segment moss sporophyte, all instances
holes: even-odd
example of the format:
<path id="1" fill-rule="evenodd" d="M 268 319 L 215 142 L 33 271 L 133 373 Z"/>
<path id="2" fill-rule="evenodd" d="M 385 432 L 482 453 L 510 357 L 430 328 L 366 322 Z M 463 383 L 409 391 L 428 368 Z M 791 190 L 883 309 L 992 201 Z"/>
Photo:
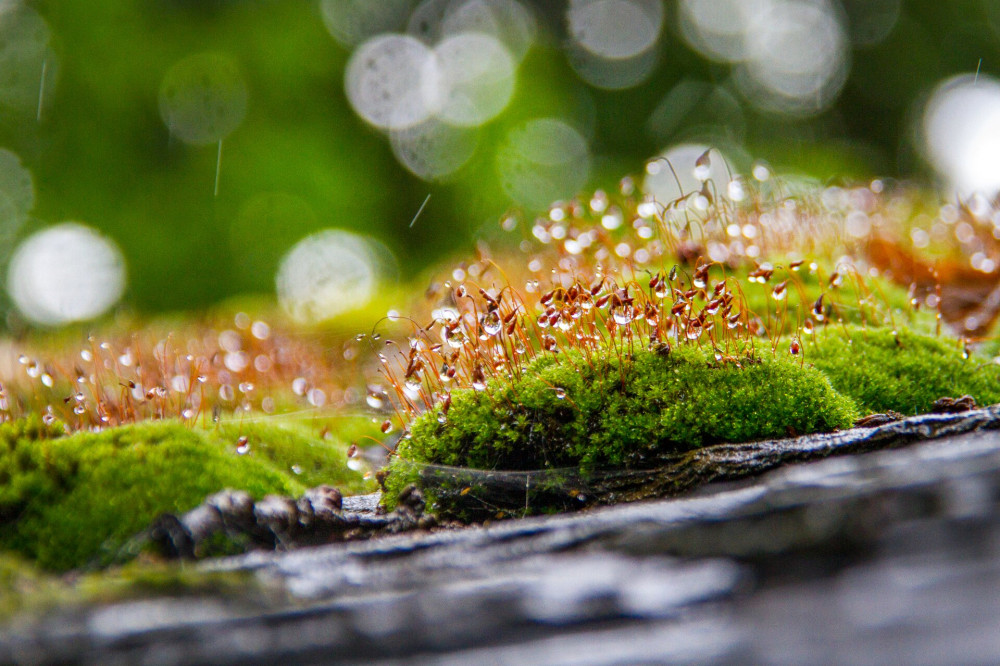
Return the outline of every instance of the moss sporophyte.
<path id="1" fill-rule="evenodd" d="M 92 333 L 80 347 L 76 331 L 42 338 L 4 374 L 0 392 L 0 546 L 54 570 L 115 561 L 158 514 L 186 512 L 225 487 L 262 495 L 298 495 L 311 486 L 333 483 L 348 493 L 375 489 L 359 472 L 358 446 L 381 431 L 385 446 L 398 445 L 383 474 L 384 504 L 391 510 L 409 483 L 421 485 L 432 509 L 447 518 L 450 497 L 482 502 L 478 486 L 501 482 L 533 501 L 525 510 L 547 511 L 586 505 L 593 479 L 679 463 L 708 445 L 771 439 L 841 429 L 874 412 L 925 413 L 940 397 L 969 395 L 981 404 L 1000 402 L 1000 368 L 987 353 L 1000 299 L 961 300 L 964 293 L 990 294 L 997 279 L 964 266 L 969 238 L 1000 257 L 990 218 L 952 210 L 964 224 L 961 244 L 940 233 L 920 258 L 904 243 L 921 197 L 902 188 L 795 188 L 773 176 L 765 182 L 742 181 L 738 198 L 716 193 L 713 183 L 669 203 L 642 197 L 628 179 L 619 191 L 559 203 L 530 223 L 507 216 L 502 228 L 528 230 L 511 251 L 494 255 L 482 244 L 474 258 L 448 268 L 448 280 L 434 281 L 406 318 L 397 314 L 398 291 L 377 306 L 389 315 L 370 333 L 355 337 L 357 321 L 303 334 L 274 317 L 252 318 L 241 311 L 217 321 L 143 326 L 120 320 L 107 335 Z M 844 219 L 864 213 L 869 224 L 866 237 L 845 234 Z"/>
<path id="2" fill-rule="evenodd" d="M 956 288 L 940 277 L 964 255 L 941 242 L 935 270 L 891 238 L 906 231 L 908 222 L 883 215 L 885 203 L 863 187 L 869 234 L 856 238 L 844 233 L 844 216 L 859 212 L 819 202 L 828 195 L 767 196 L 764 183 L 748 187 L 750 198 L 741 202 L 713 196 L 709 182 L 703 190 L 667 204 L 599 193 L 590 198 L 554 204 L 546 217 L 537 218 L 521 248 L 528 260 L 503 264 L 482 256 L 475 281 L 463 263 L 432 297 L 438 299 L 430 318 L 414 324 L 407 343 L 379 354 L 381 379 L 369 389 L 382 402 L 392 402 L 403 435 L 382 479 L 387 507 L 409 483 L 423 484 L 436 510 L 446 515 L 452 508 L 438 498 L 477 494 L 476 478 L 545 480 L 545 469 L 570 478 L 561 490 L 572 494 L 573 480 L 613 472 L 648 469 L 705 445 L 776 438 L 847 428 L 859 417 L 878 412 L 924 413 L 942 396 L 971 395 L 980 405 L 1000 401 L 1000 368 L 975 348 L 995 319 L 997 308 L 957 308 L 941 296 Z M 989 220 L 970 219 L 967 224 L 986 233 Z M 967 281 L 969 270 L 950 270 Z"/>

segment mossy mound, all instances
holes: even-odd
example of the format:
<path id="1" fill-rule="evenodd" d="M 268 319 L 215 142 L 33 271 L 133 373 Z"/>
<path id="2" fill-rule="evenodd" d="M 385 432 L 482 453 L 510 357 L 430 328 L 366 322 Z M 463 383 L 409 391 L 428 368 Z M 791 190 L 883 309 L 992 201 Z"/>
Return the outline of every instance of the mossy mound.
<path id="1" fill-rule="evenodd" d="M 1000 366 L 981 356 L 964 351 L 960 342 L 952 338 L 921 335 L 905 329 L 842 327 L 831 326 L 814 338 L 808 338 L 805 348 L 807 361 L 825 374 L 837 391 L 852 398 L 863 413 L 894 411 L 908 415 L 928 412 L 937 398 L 972 395 L 980 405 L 1000 403 Z"/>
<path id="2" fill-rule="evenodd" d="M 353 493 L 367 489 L 360 475 L 345 468 L 345 445 L 308 437 L 301 431 L 269 424 L 228 425 L 205 429 L 188 427 L 177 422 L 157 422 L 123 426 L 96 433 L 81 432 L 67 437 L 31 418 L 0 425 L 0 548 L 19 552 L 45 569 L 60 570 L 111 561 L 126 541 L 142 530 L 161 512 L 184 513 L 202 502 L 207 495 L 226 488 L 244 489 L 257 498 L 269 493 L 297 495 L 311 485 L 331 483 Z M 239 436 L 246 436 L 248 449 L 238 447 Z"/>
<path id="3" fill-rule="evenodd" d="M 791 273 L 785 270 L 789 261 L 776 261 L 777 271 L 766 284 L 754 284 L 748 278 L 749 270 L 743 267 L 732 274 L 739 281 L 748 308 L 762 318 L 770 313 L 770 323 L 774 324 L 776 333 L 778 321 L 782 321 L 781 332 L 786 335 L 801 325 L 805 317 L 815 317 L 810 310 L 822 295 L 821 311 L 828 321 L 873 326 L 894 325 L 930 334 L 936 330 L 936 312 L 931 308 L 913 309 L 908 290 L 884 278 L 868 276 L 861 278 L 852 273 L 842 275 L 836 288 L 830 286 L 828 269 L 822 281 L 818 274 L 804 267 Z M 787 278 L 786 295 L 782 302 L 776 302 L 771 294 L 776 285 Z M 778 315 L 779 309 L 788 309 L 785 318 Z M 721 278 L 721 272 L 712 272 L 713 279 Z"/>
<path id="4" fill-rule="evenodd" d="M 644 467 L 658 458 L 718 442 L 738 442 L 831 430 L 849 426 L 858 414 L 852 401 L 834 391 L 824 375 L 790 357 L 745 357 L 735 362 L 717 363 L 710 352 L 685 346 L 667 354 L 644 350 L 620 356 L 612 352 L 588 359 L 578 352 L 542 357 L 526 366 L 518 380 L 491 383 L 485 391 L 456 390 L 445 420 L 437 409 L 424 414 L 412 424 L 411 437 L 400 444 L 386 483 L 386 501 L 391 507 L 395 494 L 414 478 L 412 462 L 489 469 L 542 469 L 568 467 L 590 470 L 612 467 Z"/>

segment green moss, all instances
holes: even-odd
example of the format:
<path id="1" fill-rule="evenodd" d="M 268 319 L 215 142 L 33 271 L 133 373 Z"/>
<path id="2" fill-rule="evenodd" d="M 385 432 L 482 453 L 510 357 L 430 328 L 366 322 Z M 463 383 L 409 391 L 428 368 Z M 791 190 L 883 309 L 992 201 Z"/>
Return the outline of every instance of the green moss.
<path id="1" fill-rule="evenodd" d="M 111 560 L 128 539 L 149 525 L 154 517 L 163 512 L 182 513 L 201 503 L 207 495 L 226 488 L 244 489 L 257 498 L 269 493 L 296 494 L 317 483 L 339 484 L 347 493 L 365 489 L 359 475 L 344 468 L 345 446 L 309 437 L 297 430 L 269 424 L 226 425 L 210 429 L 191 428 L 172 421 L 123 426 L 100 432 L 63 436 L 31 419 L 0 425 L 0 548 L 18 551 L 46 569 L 62 570 Z M 242 434 L 248 438 L 249 450 L 242 455 L 237 452 L 237 438 Z"/>
<path id="2" fill-rule="evenodd" d="M 844 328 L 832 326 L 806 342 L 806 360 L 829 377 L 830 382 L 837 391 L 854 399 L 862 411 L 868 413 L 892 410 L 905 414 L 925 413 L 930 409 L 934 401 L 943 396 L 957 397 L 967 394 L 972 395 L 980 405 L 1000 402 L 1000 367 L 977 355 L 964 355 L 960 342 L 952 338 L 935 337 L 901 329 L 896 333 L 889 328 L 865 329 L 855 326 Z"/>
<path id="3" fill-rule="evenodd" d="M 932 334 L 936 327 L 935 311 L 929 309 L 913 310 L 907 290 L 884 278 L 865 276 L 861 285 L 857 276 L 849 273 L 842 276 L 839 287 L 833 289 L 829 283 L 830 270 L 825 271 L 822 282 L 820 276 L 804 267 L 789 273 L 784 267 L 788 265 L 788 261 L 775 261 L 776 269 L 769 282 L 763 284 L 751 283 L 748 278 L 749 270 L 741 269 L 733 273 L 742 287 L 749 309 L 772 324 L 783 319 L 783 331 L 787 333 L 800 325 L 806 316 L 811 316 L 812 305 L 823 295 L 823 313 L 831 321 L 879 326 L 890 325 Z M 780 317 L 779 303 L 772 298 L 773 287 L 788 278 L 786 298 L 780 306 L 788 309 L 784 317 Z M 716 267 L 711 274 L 713 279 L 722 278 L 722 272 Z"/>
<path id="4" fill-rule="evenodd" d="M 406 461 L 488 469 L 536 469 L 576 467 L 582 470 L 650 465 L 656 458 L 718 442 L 736 442 L 829 430 L 849 426 L 858 414 L 852 400 L 836 393 L 821 373 L 788 357 L 743 358 L 739 367 L 734 363 L 719 364 L 704 350 L 685 347 L 664 355 L 640 349 L 621 361 L 614 352 L 589 361 L 576 352 L 541 358 L 525 367 L 520 380 L 491 384 L 486 391 L 455 390 L 446 423 L 439 423 L 439 411 L 426 412 L 412 424 L 410 439 L 402 442 L 390 470 L 386 496 L 391 507 L 394 494 L 414 478 L 414 468 Z"/>

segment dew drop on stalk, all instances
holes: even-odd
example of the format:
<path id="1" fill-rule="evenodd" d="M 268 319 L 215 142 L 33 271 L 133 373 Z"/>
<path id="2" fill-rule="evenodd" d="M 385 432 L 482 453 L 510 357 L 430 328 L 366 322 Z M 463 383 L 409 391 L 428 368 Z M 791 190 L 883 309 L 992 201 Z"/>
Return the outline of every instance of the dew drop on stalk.
<path id="1" fill-rule="evenodd" d="M 86 407 L 82 405 L 76 405 L 73 409 L 74 414 L 79 415 L 83 415 L 86 411 Z"/>
<path id="2" fill-rule="evenodd" d="M 502 322 L 498 313 L 494 310 L 488 312 L 483 315 L 480 322 L 483 330 L 487 336 L 492 337 L 498 334 L 502 327 Z"/>
<path id="3" fill-rule="evenodd" d="M 381 409 L 384 405 L 383 393 L 379 390 L 371 390 L 367 393 L 366 400 L 367 404 L 374 409 Z"/>
<path id="4" fill-rule="evenodd" d="M 612 309 L 611 313 L 615 323 L 620 326 L 624 326 L 632 322 L 635 317 L 635 309 L 630 305 L 625 304 Z"/>
<path id="5" fill-rule="evenodd" d="M 566 397 L 566 392 L 563 388 L 557 387 L 554 391 L 556 400 L 564 400 Z"/>
<path id="6" fill-rule="evenodd" d="M 393 429 L 393 425 L 391 420 L 387 420 L 383 421 L 380 427 L 380 429 L 383 434 L 387 434 L 391 433 Z"/>
<path id="7" fill-rule="evenodd" d="M 42 374 L 40 379 L 42 384 L 50 388 L 54 386 L 54 380 L 52 376 L 48 373 Z"/>
<path id="8" fill-rule="evenodd" d="M 802 328 L 804 334 L 810 335 L 815 331 L 813 322 L 811 318 L 806 318 L 804 322 Z"/>
<path id="9" fill-rule="evenodd" d="M 697 320 L 693 320 L 688 323 L 686 334 L 687 339 L 692 340 L 696 340 L 701 337 L 703 331 L 703 327 Z"/>
<path id="10" fill-rule="evenodd" d="M 244 435 L 239 437 L 237 441 L 237 445 L 236 452 L 240 455 L 244 455 L 250 452 L 250 447 L 248 437 Z"/>
<path id="11" fill-rule="evenodd" d="M 308 382 L 304 377 L 296 377 L 292 382 L 292 389 L 294 394 L 298 396 L 304 396 L 307 390 Z"/>
<path id="12" fill-rule="evenodd" d="M 224 384 L 219 387 L 219 397 L 224 401 L 231 401 L 235 398 L 235 393 L 232 386 L 228 384 Z"/>
<path id="13" fill-rule="evenodd" d="M 801 346 L 798 340 L 792 340 L 789 347 L 789 351 L 791 355 L 796 356 L 800 354 L 801 350 Z"/>
<path id="14" fill-rule="evenodd" d="M 447 423 L 447 418 L 445 414 L 439 412 L 436 417 L 436 419 L 438 423 L 443 425 Z"/>
<path id="15" fill-rule="evenodd" d="M 775 286 L 772 290 L 771 294 L 775 301 L 779 301 L 784 300 L 787 293 L 787 281 L 783 281 Z"/>
<path id="16" fill-rule="evenodd" d="M 185 408 L 181 413 L 181 417 L 185 420 L 189 420 L 194 417 L 195 413 L 194 409 L 189 408 Z"/>
<path id="17" fill-rule="evenodd" d="M 812 314 L 816 321 L 820 322 L 824 321 L 825 317 L 824 311 L 823 302 L 824 295 L 822 293 L 819 298 L 815 302 L 812 307 Z"/>

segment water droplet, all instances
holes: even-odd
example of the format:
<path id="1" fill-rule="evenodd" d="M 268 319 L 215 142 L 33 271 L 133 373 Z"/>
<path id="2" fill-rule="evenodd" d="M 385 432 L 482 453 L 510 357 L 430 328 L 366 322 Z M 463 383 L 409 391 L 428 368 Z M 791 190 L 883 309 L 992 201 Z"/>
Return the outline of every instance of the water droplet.
<path id="1" fill-rule="evenodd" d="M 381 425 L 380 429 L 383 434 L 387 434 L 391 433 L 393 429 L 393 425 L 391 420 L 387 420 L 383 421 Z"/>
<path id="2" fill-rule="evenodd" d="M 436 419 L 438 423 L 443 425 L 447 423 L 447 418 L 445 414 L 440 412 L 436 415 Z"/>
<path id="3" fill-rule="evenodd" d="M 269 338 L 271 330 L 269 325 L 265 322 L 260 320 L 253 322 L 251 328 L 251 334 L 256 338 L 260 340 L 265 340 Z"/>
<path id="4" fill-rule="evenodd" d="M 290 468 L 293 473 L 297 475 L 301 475 L 303 471 L 301 466 L 296 464 L 293 464 Z"/>
<path id="5" fill-rule="evenodd" d="M 566 391 L 562 388 L 557 387 L 554 391 L 555 393 L 555 398 L 558 400 L 564 400 L 567 396 Z"/>
<path id="6" fill-rule="evenodd" d="M 325 405 L 327 397 L 324 391 L 318 388 L 313 388 L 308 391 L 307 396 L 307 400 L 309 404 L 315 407 L 321 407 Z"/>
<path id="7" fill-rule="evenodd" d="M 292 383 L 292 389 L 296 396 L 304 396 L 307 390 L 308 384 L 307 380 L 303 377 L 296 377 Z"/>
<path id="8" fill-rule="evenodd" d="M 235 396 L 235 392 L 232 386 L 228 384 L 224 384 L 220 386 L 218 391 L 220 399 L 224 401 L 228 402 L 233 400 Z"/>
<path id="9" fill-rule="evenodd" d="M 808 335 L 813 334 L 815 329 L 813 322 L 811 318 L 806 318 L 803 324 L 802 329 L 804 333 Z"/>
<path id="10" fill-rule="evenodd" d="M 238 386 L 239 391 L 244 394 L 247 394 L 253 391 L 254 385 L 250 382 L 241 382 Z"/>
<path id="11" fill-rule="evenodd" d="M 381 409 L 385 403 L 383 396 L 385 395 L 380 391 L 370 390 L 366 397 L 366 401 L 369 406 L 374 409 Z"/>
<path id="12" fill-rule="evenodd" d="M 47 387 L 51 388 L 54 384 L 54 380 L 52 376 L 47 373 L 41 374 L 41 383 Z"/>
<path id="13" fill-rule="evenodd" d="M 248 437 L 244 435 L 239 437 L 237 441 L 237 446 L 236 450 L 237 454 L 242 455 L 249 453 L 250 447 Z"/>
<path id="14" fill-rule="evenodd" d="M 635 317 L 635 310 L 631 305 L 626 304 L 613 308 L 611 312 L 614 322 L 620 326 L 624 326 L 630 323 Z"/>
<path id="15" fill-rule="evenodd" d="M 487 336 L 492 337 L 498 334 L 502 327 L 502 321 L 497 311 L 493 310 L 482 315 L 481 322 L 482 329 Z"/>
<path id="16" fill-rule="evenodd" d="M 787 281 L 783 281 L 775 286 L 772 290 L 771 294 L 775 301 L 779 301 L 784 300 L 787 294 Z"/>

